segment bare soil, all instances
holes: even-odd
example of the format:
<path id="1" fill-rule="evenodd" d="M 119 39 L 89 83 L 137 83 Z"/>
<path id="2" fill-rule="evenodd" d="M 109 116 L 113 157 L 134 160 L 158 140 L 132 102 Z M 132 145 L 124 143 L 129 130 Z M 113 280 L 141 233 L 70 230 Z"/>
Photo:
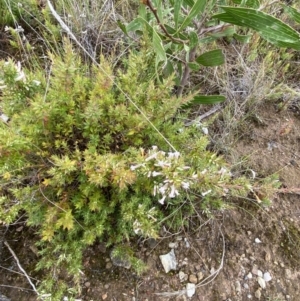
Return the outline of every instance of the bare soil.
<path id="1" fill-rule="evenodd" d="M 233 154 L 235 161 L 242 160 L 247 168 L 253 171 L 256 176 L 266 176 L 278 172 L 282 185 L 281 191 L 268 207 L 253 201 L 245 200 L 232 204 L 234 208 L 219 213 L 212 219 L 205 218 L 199 211 L 196 219 L 199 225 L 175 234 L 164 231 L 160 240 L 139 241 L 132 243 L 138 257 L 147 262 L 148 270 L 139 276 L 130 270 L 112 265 L 109 255 L 110 251 L 101 243 L 96 244 L 85 252 L 83 266 L 82 294 L 77 299 L 89 301 L 153 301 L 157 300 L 240 301 L 252 300 L 273 301 L 300 301 L 300 197 L 299 193 L 300 181 L 300 118 L 297 104 L 289 105 L 284 110 L 278 111 L 275 104 L 268 103 L 258 109 L 258 120 L 249 121 L 243 137 L 235 146 Z M 32 301 L 37 299 L 27 280 L 19 269 L 16 261 L 3 243 L 6 240 L 15 252 L 21 263 L 36 285 L 41 275 L 34 271 L 34 266 L 38 258 L 34 244 L 34 232 L 24 227 L 24 223 L 21 219 L 16 225 L 1 229 L 0 252 L 0 292 L 13 301 Z M 178 262 L 178 270 L 165 274 L 158 256 L 170 252 L 169 243 L 175 243 L 174 251 Z M 263 273 L 269 272 L 272 278 L 263 289 L 259 287 L 257 269 Z M 186 295 L 185 290 L 187 282 L 196 282 L 196 293 L 189 299 Z M 248 274 L 252 272 L 252 279 Z M 180 273 L 183 279 L 178 278 Z M 261 242 L 257 243 L 258 238 Z"/>

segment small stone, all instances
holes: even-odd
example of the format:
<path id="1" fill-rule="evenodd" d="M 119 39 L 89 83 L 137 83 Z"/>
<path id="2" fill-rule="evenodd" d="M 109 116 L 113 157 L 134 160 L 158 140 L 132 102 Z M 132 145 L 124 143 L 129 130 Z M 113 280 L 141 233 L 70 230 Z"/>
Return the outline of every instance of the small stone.
<path id="1" fill-rule="evenodd" d="M 263 242 L 258 238 L 255 238 L 255 243 L 259 244 L 259 243 Z"/>
<path id="2" fill-rule="evenodd" d="M 103 286 L 105 287 L 103 288 L 107 289 L 111 286 L 108 284 L 107 284 Z"/>
<path id="3" fill-rule="evenodd" d="M 261 296 L 261 289 L 260 288 L 256 290 L 255 293 L 255 297 L 260 300 Z"/>
<path id="4" fill-rule="evenodd" d="M 286 295 L 286 297 L 285 295 L 286 299 L 290 299 L 290 295 Z"/>
<path id="5" fill-rule="evenodd" d="M 260 277 L 259 276 L 257 280 L 261 288 L 264 289 L 266 288 L 266 283 L 264 279 Z"/>
<path id="6" fill-rule="evenodd" d="M 197 276 L 199 283 L 204 277 L 204 276 L 203 272 L 199 272 L 198 271 Z"/>
<path id="7" fill-rule="evenodd" d="M 252 269 L 252 274 L 257 275 L 258 275 L 258 268 L 255 264 Z"/>
<path id="8" fill-rule="evenodd" d="M 107 298 L 107 294 L 106 293 L 102 295 L 102 300 L 106 300 Z"/>
<path id="9" fill-rule="evenodd" d="M 257 276 L 262 278 L 263 276 L 263 274 L 261 270 L 257 270 Z"/>
<path id="10" fill-rule="evenodd" d="M 264 280 L 267 282 L 269 282 L 272 278 L 269 272 L 265 272 L 263 276 Z"/>
<path id="11" fill-rule="evenodd" d="M 198 280 L 196 276 L 197 275 L 191 274 L 189 277 L 189 282 L 192 283 L 197 284 Z"/>
<path id="12" fill-rule="evenodd" d="M 247 231 L 248 236 L 251 236 L 252 234 L 252 232 L 251 231 Z"/>
<path id="13" fill-rule="evenodd" d="M 172 249 L 169 253 L 162 255 L 159 256 L 160 259 L 166 273 L 167 273 L 171 270 L 176 270 L 177 266 L 177 263 L 174 251 L 174 249 Z"/>
<path id="14" fill-rule="evenodd" d="M 284 263 L 281 262 L 280 265 L 283 269 L 285 267 Z"/>
<path id="15" fill-rule="evenodd" d="M 86 282 L 84 283 L 85 287 L 88 287 L 86 288 L 90 287 L 91 283 L 90 285 L 90 282 Z"/>
<path id="16" fill-rule="evenodd" d="M 243 287 L 248 290 L 249 288 L 249 286 L 246 282 L 245 284 L 244 282 Z"/>
<path id="17" fill-rule="evenodd" d="M 178 243 L 176 242 L 174 243 L 169 243 L 169 248 L 174 249 L 176 249 L 178 247 Z"/>
<path id="18" fill-rule="evenodd" d="M 251 272 L 250 272 L 246 275 L 245 280 L 247 280 L 254 278 L 253 277 Z"/>
<path id="19" fill-rule="evenodd" d="M 184 271 L 180 271 L 178 275 L 180 282 L 186 281 L 188 279 L 188 275 L 183 272 Z"/>
<path id="20" fill-rule="evenodd" d="M 215 273 L 215 271 L 216 271 L 214 267 L 212 267 L 210 271 L 210 273 L 211 275 Z"/>
<path id="21" fill-rule="evenodd" d="M 267 251 L 265 255 L 265 259 L 268 263 L 271 259 L 271 255 L 270 252 Z"/>
<path id="22" fill-rule="evenodd" d="M 291 279 L 292 277 L 292 273 L 290 269 L 285 269 L 285 275 L 287 279 Z"/>
<path id="23" fill-rule="evenodd" d="M 184 258 L 182 262 L 182 266 L 187 265 L 188 265 L 188 258 Z"/>
<path id="24" fill-rule="evenodd" d="M 248 294 L 247 297 L 248 299 L 252 299 L 252 295 L 250 294 Z"/>
<path id="25" fill-rule="evenodd" d="M 187 296 L 190 297 L 192 297 L 195 293 L 196 287 L 194 283 L 187 283 L 186 288 L 187 292 Z"/>
<path id="26" fill-rule="evenodd" d="M 241 292 L 241 285 L 239 281 L 236 281 L 235 284 L 235 289 L 238 294 L 242 293 Z"/>
<path id="27" fill-rule="evenodd" d="M 195 267 L 196 271 L 200 271 L 201 267 L 201 265 L 196 265 Z"/>
<path id="28" fill-rule="evenodd" d="M 185 243 L 186 247 L 186 248 L 190 248 L 190 244 L 187 238 L 184 238 Z"/>
<path id="29" fill-rule="evenodd" d="M 106 265 L 106 269 L 111 269 L 112 267 L 112 263 L 111 262 L 107 262 Z"/>

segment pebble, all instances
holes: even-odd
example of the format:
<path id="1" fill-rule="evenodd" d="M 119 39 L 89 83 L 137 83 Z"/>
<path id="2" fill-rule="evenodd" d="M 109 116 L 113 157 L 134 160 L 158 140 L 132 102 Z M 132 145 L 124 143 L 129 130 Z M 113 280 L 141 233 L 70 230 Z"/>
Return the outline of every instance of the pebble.
<path id="1" fill-rule="evenodd" d="M 252 279 L 253 277 L 251 272 L 250 272 L 246 275 L 245 280 Z"/>
<path id="2" fill-rule="evenodd" d="M 266 250 L 265 259 L 268 263 L 271 259 L 271 255 L 269 251 L 267 251 Z"/>
<path id="3" fill-rule="evenodd" d="M 189 277 L 189 282 L 192 283 L 197 284 L 198 280 L 196 276 L 197 275 L 191 274 Z"/>
<path id="4" fill-rule="evenodd" d="M 177 263 L 174 251 L 174 249 L 172 249 L 169 253 L 162 255 L 159 256 L 160 259 L 166 273 L 167 273 L 171 270 L 176 270 L 177 266 Z"/>
<path id="5" fill-rule="evenodd" d="M 285 269 L 285 275 L 287 279 L 291 279 L 292 277 L 292 273 L 290 269 Z"/>
<path id="6" fill-rule="evenodd" d="M 192 297 L 195 293 L 196 287 L 194 283 L 187 283 L 186 288 L 187 292 L 187 296 L 190 297 Z"/>
<path id="7" fill-rule="evenodd" d="M 204 276 L 203 272 L 198 272 L 197 275 L 198 281 L 201 281 L 204 277 Z"/>
<path id="8" fill-rule="evenodd" d="M 258 238 L 255 238 L 255 243 L 259 244 L 259 243 L 263 242 Z"/>
<path id="9" fill-rule="evenodd" d="M 102 300 L 106 300 L 107 298 L 107 294 L 106 293 L 102 295 Z"/>
<path id="10" fill-rule="evenodd" d="M 176 249 L 178 246 L 178 242 L 173 242 L 175 243 L 172 242 L 170 243 L 169 244 L 169 248 L 174 249 Z"/>
<path id="11" fill-rule="evenodd" d="M 258 268 L 255 264 L 252 269 L 252 273 L 255 275 L 258 275 Z"/>
<path id="12" fill-rule="evenodd" d="M 238 294 L 241 293 L 241 285 L 239 281 L 236 281 L 235 284 L 235 289 Z"/>
<path id="13" fill-rule="evenodd" d="M 250 294 L 248 294 L 247 297 L 248 299 L 252 299 L 252 295 Z"/>
<path id="14" fill-rule="evenodd" d="M 262 298 L 261 297 L 261 289 L 260 288 L 256 290 L 255 293 L 255 297 L 258 299 Z"/>
<path id="15" fill-rule="evenodd" d="M 265 272 L 263 276 L 264 280 L 267 282 L 269 282 L 272 278 L 269 272 Z"/>
<path id="16" fill-rule="evenodd" d="M 90 282 L 86 282 L 84 283 L 85 287 L 88 287 L 86 288 L 90 287 L 91 283 L 90 285 Z"/>
<path id="17" fill-rule="evenodd" d="M 257 276 L 262 278 L 263 276 L 263 274 L 261 270 L 257 270 Z"/>
<path id="18" fill-rule="evenodd" d="M 243 287 L 248 290 L 249 288 L 249 286 L 246 282 L 245 284 L 244 282 Z"/>
<path id="19" fill-rule="evenodd" d="M 105 287 L 103 288 L 107 289 L 111 286 L 108 284 L 107 284 L 103 286 Z"/>
<path id="20" fill-rule="evenodd" d="M 184 271 L 180 271 L 178 275 L 180 282 L 186 281 L 188 279 L 188 275 L 183 272 Z"/>
<path id="21" fill-rule="evenodd" d="M 111 262 L 107 262 L 106 265 L 106 269 L 111 269 L 112 267 L 112 263 Z"/>
<path id="22" fill-rule="evenodd" d="M 261 288 L 264 289 L 266 288 L 266 283 L 264 279 L 260 277 L 259 276 L 257 280 Z"/>

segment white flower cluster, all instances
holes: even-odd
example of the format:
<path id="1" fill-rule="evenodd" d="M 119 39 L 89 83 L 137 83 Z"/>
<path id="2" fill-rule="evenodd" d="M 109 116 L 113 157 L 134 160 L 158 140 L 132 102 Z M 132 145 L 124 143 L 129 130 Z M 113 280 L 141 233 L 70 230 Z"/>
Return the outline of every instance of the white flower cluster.
<path id="1" fill-rule="evenodd" d="M 153 146 L 151 150 L 149 151 L 144 163 L 139 164 L 131 166 L 131 170 L 144 169 L 148 177 L 156 178 L 153 193 L 154 196 L 158 195 L 160 196 L 159 203 L 163 204 L 167 198 L 174 198 L 179 195 L 181 189 L 188 190 L 190 187 L 190 180 L 182 180 L 187 177 L 184 176 L 186 170 L 191 168 L 188 166 L 184 166 L 182 160 L 180 160 L 180 152 L 166 152 L 158 150 L 158 146 Z"/>

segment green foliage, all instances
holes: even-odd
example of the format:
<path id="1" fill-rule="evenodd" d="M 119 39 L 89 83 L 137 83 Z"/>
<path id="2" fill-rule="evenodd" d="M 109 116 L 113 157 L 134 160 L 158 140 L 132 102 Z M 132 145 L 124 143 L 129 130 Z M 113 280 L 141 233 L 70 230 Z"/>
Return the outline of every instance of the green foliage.
<path id="1" fill-rule="evenodd" d="M 269 14 L 260 11 L 260 2 L 256 0 L 240 1 L 242 0 L 226 1 L 207 0 L 185 1 L 164 1 L 148 0 L 142 2 L 138 17 L 127 25 L 120 25 L 121 29 L 127 34 L 131 32 L 147 32 L 152 42 L 150 46 L 156 54 L 156 66 L 158 69 L 159 64 L 163 66 L 165 74 L 169 75 L 175 71 L 177 74 L 176 83 L 178 87 L 178 91 L 177 95 L 181 95 L 185 86 L 188 84 L 189 76 L 192 71 L 197 71 L 201 68 L 209 66 L 218 66 L 224 63 L 224 55 L 220 49 L 215 49 L 214 41 L 218 39 L 226 37 L 234 38 L 245 43 L 249 41 L 249 36 L 239 34 L 238 29 L 235 25 L 248 28 L 255 31 L 268 41 L 276 46 L 292 48 L 298 50 L 300 49 L 300 36 L 298 32 L 285 23 Z M 299 18 L 299 14 L 293 7 L 286 10 L 296 22 Z M 195 100 L 195 103 L 199 103 L 203 94 Z M 236 4 L 241 7 L 231 6 L 224 6 L 229 4 Z M 209 103 L 217 102 L 213 96 Z M 204 45 L 208 51 L 203 53 Z M 207 46 L 210 42 L 211 46 Z"/>
<path id="2" fill-rule="evenodd" d="M 41 291 L 52 294 L 52 300 L 58 300 L 66 290 L 65 283 L 60 283 L 59 274 L 66 272 L 73 277 L 74 286 L 79 285 L 82 252 L 87 246 L 92 244 L 98 239 L 110 245 L 124 242 L 137 235 L 156 237 L 161 225 L 171 217 L 177 225 L 184 213 L 186 218 L 193 213 L 193 200 L 197 199 L 207 213 L 214 209 L 226 208 L 226 199 L 235 196 L 245 196 L 260 189 L 245 178 L 234 179 L 223 159 L 206 150 L 208 141 L 197 126 L 186 127 L 183 122 L 185 116 L 180 109 L 191 101 L 193 95 L 183 98 L 174 96 L 172 77 L 159 82 L 154 77 L 154 59 L 141 49 L 139 55 L 131 54 L 128 60 L 124 60 L 122 68 L 115 72 L 105 58 L 101 57 L 99 66 L 87 67 L 74 52 L 69 42 L 65 41 L 65 53 L 61 56 L 50 54 L 51 68 L 47 72 L 41 69 L 25 70 L 11 60 L 0 62 L 0 79 L 2 120 L 0 124 L 0 203 L 0 220 L 8 224 L 14 221 L 20 212 L 26 212 L 28 225 L 36 228 L 41 238 L 39 246 L 42 257 L 36 268 L 50 270 L 41 286 Z M 130 254 L 134 268 L 141 269 L 143 265 Z M 10 117 L 8 122 L 3 116 Z"/>

